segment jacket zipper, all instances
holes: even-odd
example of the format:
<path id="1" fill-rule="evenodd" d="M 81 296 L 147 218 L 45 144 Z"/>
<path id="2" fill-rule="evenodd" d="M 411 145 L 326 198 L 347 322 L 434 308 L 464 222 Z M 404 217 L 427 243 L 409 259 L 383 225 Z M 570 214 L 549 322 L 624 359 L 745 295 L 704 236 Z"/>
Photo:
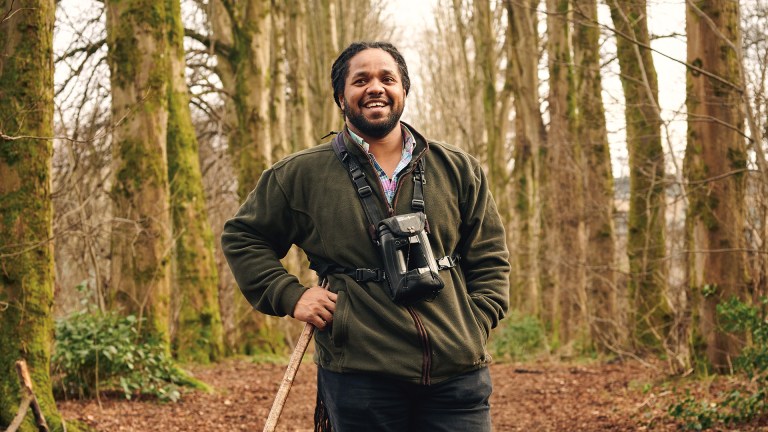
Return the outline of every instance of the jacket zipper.
<path id="1" fill-rule="evenodd" d="M 421 376 L 420 384 L 426 386 L 431 384 L 431 364 L 432 352 L 428 334 L 419 316 L 413 308 L 409 306 L 407 309 L 411 316 L 416 326 L 420 342 L 423 348 L 422 355 L 423 353 Z"/>
<path id="2" fill-rule="evenodd" d="M 420 317 L 411 306 L 406 308 L 410 314 L 414 322 L 422 348 L 422 363 L 420 383 L 423 385 L 430 385 L 431 381 L 431 367 L 432 351 L 428 333 Z M 366 156 L 367 161 L 375 175 L 376 182 L 386 205 L 388 217 L 394 216 L 398 197 L 401 189 L 403 177 L 413 173 L 420 158 L 424 156 L 426 150 L 422 151 L 418 156 L 411 161 L 411 166 L 408 170 L 401 173 L 395 192 L 392 205 L 389 204 L 381 181 L 368 153 L 361 148 Z"/>

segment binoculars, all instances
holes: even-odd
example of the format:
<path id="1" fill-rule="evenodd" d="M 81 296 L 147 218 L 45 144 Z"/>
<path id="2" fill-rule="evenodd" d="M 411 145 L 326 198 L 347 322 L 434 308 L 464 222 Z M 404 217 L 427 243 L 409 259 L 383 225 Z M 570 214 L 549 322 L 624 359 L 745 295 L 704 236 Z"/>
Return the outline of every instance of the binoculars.
<path id="1" fill-rule="evenodd" d="M 384 219 L 378 224 L 377 230 L 384 269 L 389 289 L 389 294 L 393 301 L 400 304 L 408 304 L 427 298 L 436 296 L 444 285 L 438 273 L 438 264 L 434 256 L 426 231 L 426 215 L 421 212 L 395 216 Z"/>

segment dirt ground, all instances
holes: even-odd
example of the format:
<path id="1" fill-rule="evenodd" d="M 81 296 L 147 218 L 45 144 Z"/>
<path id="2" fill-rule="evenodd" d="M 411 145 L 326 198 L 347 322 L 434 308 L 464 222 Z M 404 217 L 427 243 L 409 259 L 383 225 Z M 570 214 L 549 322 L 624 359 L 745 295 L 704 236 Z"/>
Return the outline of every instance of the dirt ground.
<path id="1" fill-rule="evenodd" d="M 552 363 L 496 364 L 490 366 L 495 388 L 491 399 L 494 431 L 642 431 L 647 430 L 672 431 L 681 429 L 666 413 L 667 406 L 682 397 L 686 390 L 696 393 L 715 392 L 717 385 L 714 381 L 671 381 L 663 372 L 661 365 L 654 366 L 636 361 L 607 363 L 573 364 Z M 193 375 L 214 387 L 213 393 L 188 392 L 179 403 L 162 403 L 103 398 L 101 407 L 94 401 L 61 401 L 58 406 L 67 420 L 78 420 L 99 431 L 261 431 L 285 369 L 284 365 L 256 364 L 244 359 L 236 359 L 211 366 L 190 368 Z M 315 366 L 308 358 L 301 366 L 278 426 L 278 431 L 311 431 L 315 400 Z M 763 418 L 755 425 L 731 429 L 741 431 L 768 431 L 768 418 Z"/>

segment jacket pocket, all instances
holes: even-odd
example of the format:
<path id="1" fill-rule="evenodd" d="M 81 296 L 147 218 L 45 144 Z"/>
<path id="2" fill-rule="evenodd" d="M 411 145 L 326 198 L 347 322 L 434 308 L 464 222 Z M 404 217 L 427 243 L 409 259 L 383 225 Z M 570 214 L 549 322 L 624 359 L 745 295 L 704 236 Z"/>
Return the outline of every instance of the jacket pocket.
<path id="1" fill-rule="evenodd" d="M 348 333 L 348 309 L 349 311 L 347 295 L 346 291 L 339 290 L 337 294 L 336 308 L 333 321 L 331 336 L 334 346 L 341 347 L 346 342 Z"/>

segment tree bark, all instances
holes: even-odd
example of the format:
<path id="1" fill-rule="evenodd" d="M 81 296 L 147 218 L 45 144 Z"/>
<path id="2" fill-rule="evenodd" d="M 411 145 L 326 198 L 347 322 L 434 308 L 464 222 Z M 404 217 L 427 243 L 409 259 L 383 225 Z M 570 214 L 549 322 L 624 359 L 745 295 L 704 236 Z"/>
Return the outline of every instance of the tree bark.
<path id="1" fill-rule="evenodd" d="M 658 348 L 664 343 L 669 322 L 669 307 L 664 297 L 667 287 L 667 276 L 665 236 L 665 192 L 664 157 L 661 142 L 661 121 L 658 111 L 658 86 L 656 73 L 651 52 L 643 46 L 650 46 L 645 0 L 630 2 L 609 0 L 612 19 L 617 32 L 617 47 L 621 73 L 621 79 L 626 101 L 625 115 L 630 169 L 630 202 L 627 251 L 630 265 L 630 277 L 629 292 L 631 321 L 629 327 L 636 346 Z"/>
<path id="2" fill-rule="evenodd" d="M 740 90 L 743 86 L 736 47 L 741 43 L 738 2 L 719 0 L 708 2 L 688 2 L 686 20 L 688 62 L 733 84 L 729 85 L 688 69 L 687 78 L 688 139 L 685 166 L 690 202 L 687 220 L 689 251 L 689 285 L 695 296 L 699 298 L 699 331 L 706 345 L 706 356 L 711 365 L 722 371 L 728 371 L 741 346 L 736 338 L 725 333 L 720 326 L 716 308 L 719 303 L 732 297 L 746 300 L 750 285 L 745 256 L 745 194 L 747 171 L 747 158 Z"/>
<path id="3" fill-rule="evenodd" d="M 223 331 L 219 306 L 218 285 L 218 273 L 214 257 L 213 235 L 208 220 L 198 153 L 198 144 L 189 108 L 189 94 L 185 77 L 185 55 L 183 43 L 184 31 L 181 19 L 180 0 L 167 0 L 169 24 L 168 57 L 168 129 L 167 138 L 168 160 L 168 173 L 171 195 L 171 210 L 174 238 L 173 282 L 174 318 L 173 346 L 175 355 L 180 361 L 206 363 L 220 358 L 223 353 Z"/>
<path id="4" fill-rule="evenodd" d="M 584 264 L 585 260 L 583 210 L 583 191 L 581 173 L 580 150 L 574 138 L 575 113 L 573 76 L 568 19 L 568 0 L 547 0 L 547 16 L 549 88 L 549 105 L 550 123 L 547 139 L 545 165 L 548 177 L 546 190 L 548 203 L 545 207 L 546 215 L 545 223 L 549 254 L 548 258 L 554 272 L 553 291 L 547 298 L 549 302 L 548 309 L 554 332 L 554 340 L 563 345 L 586 338 L 585 319 L 586 297 Z"/>
<path id="5" fill-rule="evenodd" d="M 166 0 L 141 1 L 137 0 L 107 0 L 106 4 L 109 53 L 108 59 L 111 75 L 113 131 L 113 183 L 114 221 L 112 240 L 112 271 L 109 300 L 112 307 L 148 319 L 142 333 L 156 334 L 168 342 L 170 318 L 169 314 L 170 286 L 171 229 L 166 144 L 168 117 L 168 100 L 167 9 Z"/>
<path id="6" fill-rule="evenodd" d="M 50 372 L 50 359 L 53 340 L 53 316 L 54 278 L 52 236 L 51 168 L 53 125 L 53 33 L 55 1 L 1 0 L 0 5 L 0 300 L 0 427 L 6 428 L 13 420 L 25 395 L 15 372 L 16 361 L 25 360 L 29 367 L 34 390 L 43 414 L 52 431 L 62 431 L 64 426 L 52 395 Z M 32 415 L 28 413 L 19 430 L 26 432 L 38 430 Z"/>
<path id="7" fill-rule="evenodd" d="M 602 83 L 600 71 L 599 34 L 596 0 L 572 0 L 574 12 L 574 53 L 576 96 L 579 111 L 575 136 L 583 151 L 584 195 L 584 217 L 586 232 L 586 257 L 587 317 L 592 341 L 600 351 L 605 352 L 616 349 L 622 344 L 619 329 L 623 328 L 617 305 L 617 291 L 615 274 L 615 233 L 613 219 L 614 194 L 612 168 L 602 96 Z"/>
<path id="8" fill-rule="evenodd" d="M 525 3 L 507 0 L 505 4 L 508 17 L 509 63 L 507 67 L 512 76 L 510 82 L 514 96 L 515 130 L 513 182 L 514 194 L 514 217 L 512 258 L 512 262 L 516 269 L 513 273 L 512 303 L 528 313 L 539 316 L 542 309 L 541 278 L 538 258 L 541 252 L 540 175 L 541 160 L 539 156 L 546 140 L 546 132 L 540 110 L 538 70 L 539 52 L 539 41 L 537 29 L 537 8 L 540 0 L 529 0 Z"/>

